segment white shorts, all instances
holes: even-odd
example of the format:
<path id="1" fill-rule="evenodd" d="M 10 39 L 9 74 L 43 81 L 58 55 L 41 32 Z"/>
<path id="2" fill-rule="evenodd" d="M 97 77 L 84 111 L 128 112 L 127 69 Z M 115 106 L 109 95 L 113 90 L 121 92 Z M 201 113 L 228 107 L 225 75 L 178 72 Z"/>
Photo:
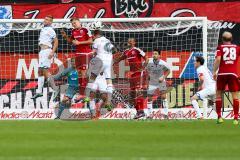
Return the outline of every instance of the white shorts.
<path id="1" fill-rule="evenodd" d="M 101 92 L 102 93 L 108 92 L 107 91 L 107 84 L 106 80 L 104 76 L 99 75 L 96 79 L 95 81 L 92 89 L 95 91 L 97 91 L 97 90 Z"/>
<path id="2" fill-rule="evenodd" d="M 158 84 L 149 84 L 149 85 L 148 89 L 147 94 L 152 95 L 153 95 L 156 90 L 159 89 L 161 91 L 166 91 L 167 89 L 166 81 L 163 82 Z"/>
<path id="3" fill-rule="evenodd" d="M 209 99 L 213 99 L 214 98 L 216 94 L 216 90 L 214 86 L 213 88 L 205 88 L 197 92 L 196 94 L 199 98 L 200 99 L 202 100 L 208 98 Z"/>
<path id="4" fill-rule="evenodd" d="M 46 68 L 46 69 L 51 67 L 51 59 L 48 58 L 52 50 L 53 49 L 43 49 L 45 50 L 41 50 L 39 53 L 39 68 Z"/>
<path id="5" fill-rule="evenodd" d="M 103 60 L 97 57 L 95 57 L 90 61 L 90 65 L 89 68 L 90 72 L 96 75 L 97 76 L 102 72 L 104 73 L 105 77 L 105 78 L 109 79 L 113 76 L 111 76 L 112 66 L 112 61 L 110 60 Z"/>

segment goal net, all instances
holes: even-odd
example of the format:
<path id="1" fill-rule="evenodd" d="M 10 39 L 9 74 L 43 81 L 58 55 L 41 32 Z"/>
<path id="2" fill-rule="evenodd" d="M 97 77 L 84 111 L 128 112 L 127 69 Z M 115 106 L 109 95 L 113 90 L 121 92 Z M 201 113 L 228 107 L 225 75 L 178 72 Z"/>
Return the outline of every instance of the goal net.
<path id="1" fill-rule="evenodd" d="M 169 64 L 171 72 L 167 79 L 167 83 L 172 88 L 167 95 L 169 104 L 169 108 L 182 108 L 191 106 L 190 97 L 197 91 L 198 83 L 196 72 L 194 68 L 194 57 L 201 54 L 206 60 L 206 64 L 211 70 L 213 63 L 215 50 L 218 43 L 219 33 L 219 29 L 215 28 L 208 28 L 208 23 L 213 23 L 202 17 L 178 17 L 176 18 L 127 18 L 117 19 L 113 18 L 99 19 L 81 19 L 82 26 L 92 30 L 93 24 L 97 21 L 101 21 L 102 25 L 101 29 L 105 37 L 109 38 L 119 52 L 116 56 L 123 52 L 128 47 L 127 42 L 129 38 L 135 38 L 137 43 L 136 46 L 144 51 L 150 59 L 152 56 L 153 49 L 159 49 L 161 52 L 160 58 Z M 39 50 L 38 41 L 40 30 L 43 27 L 41 19 L 32 20 L 30 19 L 15 19 L 13 20 L 0 20 L 0 106 L 0 110 L 13 110 L 17 109 L 25 111 L 31 109 L 50 109 L 55 105 L 52 99 L 52 89 L 45 84 L 42 97 L 32 100 L 31 97 L 35 94 L 37 86 L 38 68 L 38 54 Z M 75 46 L 68 43 L 61 35 L 60 30 L 64 29 L 67 34 L 70 35 L 72 27 L 68 19 L 55 19 L 53 25 L 59 40 L 59 44 L 56 57 L 52 60 L 52 64 L 51 71 L 53 75 L 61 72 L 70 65 L 69 60 L 75 53 Z M 114 96 L 113 101 L 114 107 L 127 107 L 118 101 L 118 96 L 122 96 L 123 101 L 128 101 L 130 97 L 129 75 L 130 75 L 128 62 L 126 60 L 113 67 L 112 75 L 114 87 L 118 91 Z M 157 95 L 154 99 L 154 108 L 162 107 Z M 62 97 L 66 88 L 63 81 L 60 86 L 62 92 Z"/>

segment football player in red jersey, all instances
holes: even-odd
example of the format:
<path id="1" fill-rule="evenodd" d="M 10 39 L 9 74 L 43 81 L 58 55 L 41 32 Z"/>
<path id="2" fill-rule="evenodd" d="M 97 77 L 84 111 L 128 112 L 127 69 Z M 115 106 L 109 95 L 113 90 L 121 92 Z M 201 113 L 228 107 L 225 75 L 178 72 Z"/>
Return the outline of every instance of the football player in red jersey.
<path id="1" fill-rule="evenodd" d="M 128 42 L 129 49 L 126 49 L 122 55 L 114 61 L 114 64 L 118 63 L 122 60 L 123 60 L 127 59 L 130 67 L 130 73 L 131 73 L 130 77 L 129 81 L 130 79 L 130 103 L 135 106 L 136 110 L 137 110 L 137 114 L 135 117 L 135 119 L 137 119 L 145 116 L 144 109 L 147 106 L 144 106 L 144 98 L 140 96 L 138 96 L 142 94 L 142 89 L 144 89 L 144 85 L 146 85 L 146 81 L 147 77 L 146 71 L 144 71 L 144 70 L 148 63 L 148 59 L 145 53 L 140 49 L 136 47 L 136 39 L 132 38 L 130 38 L 129 37 Z M 144 65 L 143 63 L 144 60 Z"/>
<path id="2" fill-rule="evenodd" d="M 91 34 L 91 32 L 86 28 L 82 27 L 79 19 L 77 18 L 71 18 L 70 22 L 72 23 L 73 29 L 71 33 L 71 36 L 67 36 L 67 35 L 62 29 L 61 33 L 64 38 L 70 43 L 71 43 L 76 46 L 76 53 L 75 57 L 76 61 L 76 65 L 79 72 L 80 77 L 79 78 L 80 93 L 83 94 L 85 90 L 87 83 L 88 83 L 87 78 L 87 72 L 88 65 L 90 58 L 91 58 L 89 53 L 91 52 L 91 45 L 93 41 Z"/>
<path id="3" fill-rule="evenodd" d="M 224 32 L 222 35 L 222 39 L 223 43 L 217 47 L 216 58 L 214 64 L 214 72 L 213 70 L 214 80 L 215 78 L 217 82 L 216 103 L 216 109 L 218 117 L 218 123 L 222 123 L 223 121 L 222 116 L 221 118 L 222 98 L 222 94 L 225 89 L 225 88 L 227 84 L 230 92 L 231 92 L 233 100 L 234 119 L 233 123 L 237 125 L 238 123 L 239 103 L 239 101 L 237 95 L 240 88 L 239 83 L 237 72 L 237 67 L 238 61 L 240 54 L 240 50 L 239 46 L 236 45 L 231 43 L 232 41 L 232 34 L 229 32 Z"/>

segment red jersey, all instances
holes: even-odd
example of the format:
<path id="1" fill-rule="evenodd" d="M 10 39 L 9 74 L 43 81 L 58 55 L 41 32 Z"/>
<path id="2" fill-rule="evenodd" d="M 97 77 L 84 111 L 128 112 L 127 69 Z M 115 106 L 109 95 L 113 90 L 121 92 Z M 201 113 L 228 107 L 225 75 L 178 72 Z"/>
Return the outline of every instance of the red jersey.
<path id="1" fill-rule="evenodd" d="M 141 49 L 134 47 L 133 48 L 125 50 L 124 53 L 124 54 L 127 58 L 126 59 L 128 60 L 130 67 L 130 71 L 134 72 L 139 70 L 142 69 L 143 65 L 142 62 L 142 58 L 145 57 L 145 54 Z"/>
<path id="2" fill-rule="evenodd" d="M 74 40 L 76 40 L 80 42 L 83 41 L 87 41 L 90 37 L 91 39 L 91 33 L 87 28 L 83 28 L 83 27 L 79 29 L 73 29 L 71 34 L 72 36 L 70 37 Z M 76 52 L 83 53 L 87 53 L 91 52 L 91 45 L 87 44 L 83 44 L 85 45 L 77 45 L 76 48 Z"/>
<path id="3" fill-rule="evenodd" d="M 240 55 L 240 49 L 237 45 L 231 44 L 222 44 L 217 47 L 216 57 L 219 56 L 221 56 L 221 59 L 219 68 L 218 75 L 227 75 L 231 74 L 237 77 L 238 77 L 237 71 L 238 63 L 238 59 Z"/>

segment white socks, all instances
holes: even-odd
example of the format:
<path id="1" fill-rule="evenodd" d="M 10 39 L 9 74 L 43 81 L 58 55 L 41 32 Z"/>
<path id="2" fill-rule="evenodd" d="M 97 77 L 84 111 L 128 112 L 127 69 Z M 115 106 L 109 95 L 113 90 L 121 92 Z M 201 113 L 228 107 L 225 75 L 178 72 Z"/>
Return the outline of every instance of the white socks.
<path id="1" fill-rule="evenodd" d="M 164 114 L 167 115 L 168 115 L 168 103 L 167 99 L 163 99 L 162 102 L 164 110 Z"/>
<path id="2" fill-rule="evenodd" d="M 149 117 L 151 115 L 153 107 L 152 102 L 148 102 L 147 105 L 147 116 Z"/>
<path id="3" fill-rule="evenodd" d="M 197 118 L 201 118 L 202 117 L 201 114 L 198 103 L 196 100 L 192 100 L 192 104 L 197 114 Z"/>

